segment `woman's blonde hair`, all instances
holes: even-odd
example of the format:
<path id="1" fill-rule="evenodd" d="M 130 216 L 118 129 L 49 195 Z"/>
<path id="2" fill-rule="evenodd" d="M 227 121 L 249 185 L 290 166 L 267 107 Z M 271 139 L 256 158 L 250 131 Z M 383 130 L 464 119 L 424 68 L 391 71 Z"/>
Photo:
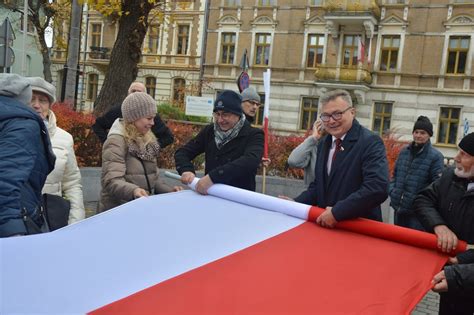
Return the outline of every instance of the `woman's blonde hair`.
<path id="1" fill-rule="evenodd" d="M 133 122 L 124 122 L 125 130 L 125 132 L 124 136 L 126 140 L 128 143 L 133 142 L 137 143 L 139 147 L 139 148 L 143 149 L 149 144 L 156 141 L 157 140 L 155 136 L 151 130 L 150 130 L 144 135 L 138 131 L 136 127 Z"/>

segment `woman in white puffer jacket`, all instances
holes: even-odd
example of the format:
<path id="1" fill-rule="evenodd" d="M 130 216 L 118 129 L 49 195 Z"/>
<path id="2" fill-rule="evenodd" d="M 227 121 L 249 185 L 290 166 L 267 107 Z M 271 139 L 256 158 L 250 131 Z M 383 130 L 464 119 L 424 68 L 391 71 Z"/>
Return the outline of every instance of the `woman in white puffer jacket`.
<path id="1" fill-rule="evenodd" d="M 47 127 L 56 159 L 54 170 L 48 176 L 41 192 L 61 196 L 68 200 L 71 206 L 69 215 L 68 224 L 72 224 L 85 218 L 85 213 L 81 180 L 81 175 L 78 167 L 74 150 L 73 136 L 56 125 L 56 115 L 49 109 L 55 100 L 55 87 L 40 77 L 32 77 L 28 79 L 32 88 L 33 94 L 32 99 L 30 104 L 33 108 L 43 119 Z"/>

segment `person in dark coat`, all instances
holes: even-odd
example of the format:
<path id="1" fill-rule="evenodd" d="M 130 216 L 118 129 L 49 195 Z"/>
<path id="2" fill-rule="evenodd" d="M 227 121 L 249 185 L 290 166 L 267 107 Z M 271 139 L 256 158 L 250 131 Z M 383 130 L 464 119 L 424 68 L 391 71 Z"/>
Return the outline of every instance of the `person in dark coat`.
<path id="1" fill-rule="evenodd" d="M 389 187 L 390 204 L 394 211 L 394 223 L 397 225 L 423 231 L 423 227 L 416 217 L 412 208 L 414 199 L 419 192 L 435 180 L 440 177 L 444 166 L 444 158 L 442 154 L 430 144 L 430 138 L 433 134 L 433 127 L 429 119 L 424 116 L 420 116 L 415 123 L 413 129 L 413 142 L 402 149 L 396 162 L 393 176 Z"/>
<path id="2" fill-rule="evenodd" d="M 459 142 L 459 150 L 455 158 L 456 167 L 446 169 L 440 178 L 432 183 L 415 198 L 413 210 L 426 231 L 436 234 L 438 241 L 438 246 L 442 252 L 449 253 L 457 246 L 459 238 L 470 244 L 474 243 L 474 133 L 470 133 Z M 453 314 L 474 314 L 474 303 L 472 296 L 468 299 L 450 290 L 440 294 L 439 315 Z M 472 249 L 450 258 L 450 264 L 474 264 L 474 251 Z"/>
<path id="3" fill-rule="evenodd" d="M 318 145 L 315 179 L 306 190 L 296 197 L 295 201 L 327 209 L 317 218 L 317 223 L 325 227 L 333 227 L 339 221 L 360 217 L 381 221 L 382 219 L 380 205 L 387 197 L 389 180 L 388 173 L 388 165 L 384 145 L 380 137 L 359 124 L 355 117 L 355 110 L 352 105 L 350 94 L 344 90 L 335 90 L 325 94 L 320 100 L 322 107 L 320 118 L 328 135 L 322 138 Z"/>
<path id="4" fill-rule="evenodd" d="M 95 123 L 93 124 L 92 128 L 94 132 L 98 137 L 103 144 L 107 138 L 108 132 L 117 118 L 122 118 L 121 105 L 118 105 L 113 107 L 107 112 L 102 116 L 97 118 Z M 152 127 L 152 131 L 155 135 L 161 148 L 164 148 L 174 142 L 174 136 L 170 130 L 162 120 L 157 113 L 154 118 L 154 126 Z M 128 91 L 128 95 L 135 92 L 145 92 L 146 90 L 145 86 L 140 82 L 133 82 L 130 86 Z"/>
<path id="5" fill-rule="evenodd" d="M 255 123 L 255 118 L 257 114 L 258 110 L 261 105 L 261 100 L 260 96 L 257 92 L 254 87 L 249 87 L 244 90 L 243 90 L 241 94 L 242 98 L 242 109 L 246 117 L 246 120 L 251 124 Z"/>
<path id="6" fill-rule="evenodd" d="M 444 267 L 444 269 L 434 276 L 432 281 L 433 287 L 433 291 L 441 293 L 442 292 L 450 292 L 465 297 L 465 299 L 471 299 L 474 294 L 474 263 L 469 264 L 457 264 L 451 265 Z"/>
<path id="7" fill-rule="evenodd" d="M 43 219 L 40 213 L 42 189 L 48 174 L 54 169 L 55 157 L 52 151 L 47 129 L 39 115 L 26 105 L 31 101 L 32 93 L 31 87 L 26 79 L 15 74 L 0 74 L 0 237 L 6 237 L 39 233 L 43 224 Z"/>
<path id="8" fill-rule="evenodd" d="M 209 187 L 216 182 L 254 191 L 256 186 L 255 178 L 263 152 L 264 140 L 263 131 L 253 127 L 245 120 L 241 105 L 241 96 L 234 91 L 226 90 L 219 95 L 214 104 L 214 123 L 208 125 L 194 138 L 175 152 L 175 162 L 177 170 L 181 177 L 181 181 L 185 184 L 191 183 L 195 176 L 195 170 L 191 161 L 201 153 L 205 153 L 205 176 L 200 179 L 196 186 L 196 190 L 202 194 L 206 194 Z"/>

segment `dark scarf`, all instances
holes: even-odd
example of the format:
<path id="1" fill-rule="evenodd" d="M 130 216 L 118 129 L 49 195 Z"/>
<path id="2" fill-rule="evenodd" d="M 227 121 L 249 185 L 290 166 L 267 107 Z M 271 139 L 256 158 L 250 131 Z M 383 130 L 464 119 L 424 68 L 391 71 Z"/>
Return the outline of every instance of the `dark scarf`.
<path id="1" fill-rule="evenodd" d="M 219 150 L 226 144 L 232 140 L 237 136 L 244 125 L 246 119 L 244 114 L 243 113 L 240 119 L 237 123 L 236 123 L 234 127 L 226 131 L 222 131 L 216 121 L 214 123 L 214 135 L 216 145 Z"/>

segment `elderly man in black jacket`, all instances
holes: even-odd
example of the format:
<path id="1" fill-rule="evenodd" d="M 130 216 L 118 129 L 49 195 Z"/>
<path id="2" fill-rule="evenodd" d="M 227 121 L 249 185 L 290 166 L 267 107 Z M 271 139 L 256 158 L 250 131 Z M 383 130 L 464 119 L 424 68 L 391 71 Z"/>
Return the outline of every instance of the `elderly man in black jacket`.
<path id="1" fill-rule="evenodd" d="M 457 294 L 474 296 L 474 263 L 470 264 L 456 264 L 447 266 L 435 276 L 432 281 L 433 286 L 433 291 L 438 292 L 451 292 Z"/>
<path id="2" fill-rule="evenodd" d="M 92 127 L 93 130 L 102 143 L 106 141 L 109 130 L 117 118 L 122 118 L 121 104 L 113 107 L 101 117 L 98 117 Z M 155 135 L 161 148 L 164 148 L 169 145 L 173 143 L 174 137 L 170 130 L 162 120 L 157 113 L 154 118 L 154 124 L 152 128 L 152 131 Z M 146 92 L 146 88 L 144 84 L 140 82 L 133 82 L 130 86 L 128 91 L 128 95 L 135 92 Z"/>
<path id="3" fill-rule="evenodd" d="M 414 212 L 427 231 L 434 232 L 438 240 L 438 247 L 444 252 L 449 253 L 457 246 L 458 238 L 472 244 L 474 240 L 474 132 L 463 138 L 459 144 L 459 151 L 455 158 L 456 165 L 455 169 L 450 168 L 444 171 L 440 179 L 435 181 L 418 195 L 414 202 Z M 474 300 L 458 294 L 450 291 L 440 294 L 440 314 L 474 314 Z M 469 250 L 449 259 L 451 264 L 467 264 L 474 263 L 474 250 Z M 448 275 L 461 267 L 447 267 L 444 274 Z M 442 276 L 435 277 L 436 284 L 443 281 Z"/>
<path id="4" fill-rule="evenodd" d="M 195 189 L 202 194 L 206 194 L 209 187 L 216 182 L 254 191 L 256 186 L 255 178 L 263 152 L 264 138 L 262 130 L 250 126 L 243 113 L 241 105 L 242 100 L 240 95 L 234 91 L 226 90 L 219 95 L 214 104 L 214 123 L 208 125 L 194 138 L 175 152 L 175 162 L 177 170 L 181 176 L 181 181 L 185 184 L 191 183 L 195 177 L 195 169 L 191 161 L 201 153 L 205 153 L 205 176 L 199 180 Z"/>

